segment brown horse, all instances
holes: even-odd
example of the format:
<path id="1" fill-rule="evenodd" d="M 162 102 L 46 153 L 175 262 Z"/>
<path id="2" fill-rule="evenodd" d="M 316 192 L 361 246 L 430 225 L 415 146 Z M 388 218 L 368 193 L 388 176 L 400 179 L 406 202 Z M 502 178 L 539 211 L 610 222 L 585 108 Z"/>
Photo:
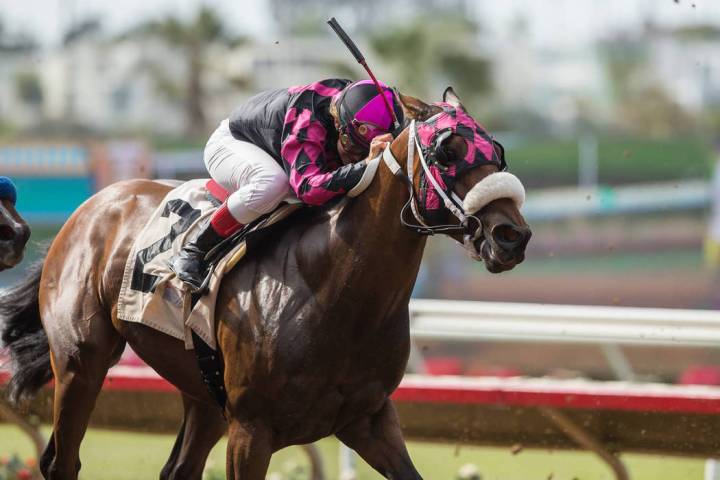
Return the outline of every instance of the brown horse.
<path id="1" fill-rule="evenodd" d="M 16 346 L 31 344 L 36 358 L 49 350 L 55 386 L 53 436 L 40 462 L 43 474 L 50 479 L 75 479 L 80 468 L 79 447 L 107 371 L 128 343 L 146 362 L 181 391 L 186 413 L 172 453 L 161 474 L 161 479 L 200 479 L 208 452 L 228 428 L 227 479 L 264 480 L 272 453 L 289 445 L 309 443 L 334 434 L 388 479 L 420 479 L 407 452 L 390 395 L 402 379 L 410 348 L 408 303 L 425 247 L 425 237 L 401 225 L 399 215 L 409 196 L 408 186 L 381 164 L 374 180 L 360 197 L 344 199 L 326 207 L 298 211 L 265 243 L 224 277 L 217 304 L 216 327 L 219 354 L 224 358 L 227 401 L 224 412 L 218 408 L 204 386 L 193 352 L 185 349 L 183 342 L 139 324 L 119 321 L 116 315 L 123 268 L 135 237 L 170 187 L 157 182 L 140 180 L 115 184 L 94 195 L 71 216 L 50 247 L 42 272 L 19 287 L 39 291 L 39 301 L 29 304 L 11 292 L 1 302 L 20 306 L 6 321 L 10 350 L 20 360 Z M 482 256 L 491 271 L 509 270 L 522 260 L 530 232 L 514 202 L 499 198 L 475 213 L 481 222 L 481 235 L 475 236 L 476 258 Z M 50 363 L 30 370 L 19 361 L 13 386 L 15 394 L 34 391 L 51 377 Z M 455 192 L 461 197 L 498 168 L 487 164 L 468 171 L 456 183 Z M 404 96 L 408 115 L 423 121 L 440 109 Z M 442 143 L 449 160 L 463 158 L 466 146 L 455 134 Z M 389 147 L 395 158 L 404 158 L 409 138 L 407 127 Z M 32 334 L 35 342 L 21 341 Z M 412 188 L 418 192 L 418 175 Z"/>
<path id="2" fill-rule="evenodd" d="M 0 272 L 17 266 L 22 260 L 25 247 L 31 233 L 29 226 L 17 211 L 12 200 L 4 197 L 0 202 Z M 44 440 L 36 427 L 31 424 L 4 399 L 0 397 L 0 417 L 4 417 L 12 422 L 24 431 L 33 442 L 39 454 L 42 450 Z"/>
<path id="3" fill-rule="evenodd" d="M 0 199 L 0 271 L 14 267 L 22 261 L 25 246 L 30 236 L 30 228 L 17 211 L 13 202 L 9 199 Z"/>

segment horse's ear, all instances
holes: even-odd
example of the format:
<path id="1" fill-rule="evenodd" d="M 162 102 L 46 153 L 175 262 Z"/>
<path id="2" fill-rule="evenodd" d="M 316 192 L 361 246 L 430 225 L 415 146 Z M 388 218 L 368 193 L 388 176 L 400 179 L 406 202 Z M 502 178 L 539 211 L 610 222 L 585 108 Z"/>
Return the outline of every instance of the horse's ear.
<path id="1" fill-rule="evenodd" d="M 436 113 L 434 106 L 427 104 L 416 98 L 397 92 L 405 118 L 410 120 L 423 121 L 429 118 Z"/>
<path id="2" fill-rule="evenodd" d="M 452 86 L 448 86 L 445 90 L 443 94 L 443 102 L 448 103 L 454 107 L 464 109 L 460 100 L 458 96 L 454 90 Z"/>

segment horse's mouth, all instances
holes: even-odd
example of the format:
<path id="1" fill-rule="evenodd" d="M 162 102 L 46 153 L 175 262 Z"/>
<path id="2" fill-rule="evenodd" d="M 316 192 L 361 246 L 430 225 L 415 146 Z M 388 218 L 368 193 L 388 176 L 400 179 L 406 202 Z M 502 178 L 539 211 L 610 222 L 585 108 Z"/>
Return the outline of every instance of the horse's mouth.
<path id="1" fill-rule="evenodd" d="M 479 256 L 483 261 L 487 270 L 491 273 L 499 273 L 513 269 L 518 264 L 524 260 L 524 253 L 504 254 L 504 252 L 498 253 L 492 243 L 486 239 L 483 238 L 474 243 Z"/>
<path id="2" fill-rule="evenodd" d="M 8 252 L 4 255 L 0 257 L 0 271 L 12 268 L 18 265 L 22 261 L 23 257 L 23 251 L 21 250 L 18 252 Z"/>
<path id="3" fill-rule="evenodd" d="M 2 260 L 0 260 L 0 272 L 10 269 L 16 266 L 17 264 L 18 263 L 9 264 Z"/>

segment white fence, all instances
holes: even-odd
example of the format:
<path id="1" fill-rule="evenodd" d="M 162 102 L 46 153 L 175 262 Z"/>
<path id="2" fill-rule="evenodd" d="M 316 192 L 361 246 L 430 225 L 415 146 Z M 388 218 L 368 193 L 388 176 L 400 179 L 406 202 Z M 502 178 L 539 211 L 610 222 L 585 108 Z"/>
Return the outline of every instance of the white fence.
<path id="1" fill-rule="evenodd" d="M 495 341 L 569 343 L 578 344 L 600 344 L 699 347 L 710 346 L 720 347 L 720 312 L 705 310 L 695 310 L 532 304 L 430 300 L 418 300 L 410 302 L 412 338 L 418 340 L 444 340 L 466 342 Z"/>
<path id="2" fill-rule="evenodd" d="M 410 301 L 410 326 L 413 343 L 420 341 L 481 342 L 527 342 L 594 345 L 599 347 L 605 355 L 608 363 L 620 380 L 635 381 L 634 371 L 620 347 L 638 345 L 672 347 L 720 347 L 720 312 L 700 310 L 662 309 L 617 307 L 532 304 L 432 300 L 417 299 Z M 340 461 L 341 478 L 354 478 L 354 457 L 347 449 L 341 448 Z M 409 369 L 423 374 L 424 364 L 421 350 L 412 346 Z M 714 460 L 707 460 L 705 480 L 720 480 L 720 470 Z M 618 460 L 612 465 L 617 478 L 628 478 L 624 468 Z M 604 453 L 602 447 L 596 447 L 595 452 Z"/>
<path id="3" fill-rule="evenodd" d="M 648 183 L 619 186 L 578 187 L 537 190 L 528 193 L 528 198 L 523 208 L 523 215 L 529 220 L 556 220 L 571 217 L 580 217 L 622 214 L 636 214 L 665 211 L 680 211 L 707 208 L 711 202 L 711 182 L 704 180 L 689 180 L 680 182 Z"/>
<path id="4" fill-rule="evenodd" d="M 720 347 L 720 312 L 705 310 L 694 310 L 593 306 L 431 300 L 417 299 L 410 302 L 411 334 L 414 341 L 489 342 L 534 342 L 597 345 L 603 353 L 609 366 L 619 380 L 636 381 L 636 376 L 630 363 L 622 350 L 622 346 L 636 345 L 674 347 Z M 410 369 L 417 373 L 425 373 L 422 352 L 414 347 L 410 359 Z"/>
<path id="5" fill-rule="evenodd" d="M 442 340 L 458 342 L 538 342 L 597 345 L 602 349 L 611 367 L 620 379 L 632 381 L 635 374 L 619 346 L 638 345 L 673 347 L 720 347 L 720 312 L 705 310 L 695 310 L 532 304 L 431 300 L 417 299 L 410 302 L 411 324 L 411 336 L 414 341 L 431 340 Z M 716 460 L 708 460 L 705 472 L 705 480 L 720 480 L 720 469 Z M 422 372 L 422 353 L 414 347 L 410 359 L 412 369 Z M 696 188 L 693 193 L 703 196 L 708 193 Z M 343 466 L 348 467 L 347 458 L 342 458 Z"/>

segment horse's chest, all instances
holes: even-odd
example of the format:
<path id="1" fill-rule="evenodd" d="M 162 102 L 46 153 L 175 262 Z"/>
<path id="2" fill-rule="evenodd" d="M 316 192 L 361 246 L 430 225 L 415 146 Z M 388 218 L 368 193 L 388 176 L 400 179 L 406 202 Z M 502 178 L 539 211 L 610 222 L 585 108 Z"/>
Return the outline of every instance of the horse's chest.
<path id="1" fill-rule="evenodd" d="M 349 318 L 340 317 L 322 325 L 314 325 L 308 329 L 306 325 L 298 324 L 293 328 L 287 328 L 284 334 L 279 335 L 273 356 L 278 361 L 277 366 L 284 370 L 295 371 L 302 375 L 319 376 L 331 384 L 356 384 L 361 385 L 377 381 L 382 382 L 388 389 L 394 389 L 396 381 L 404 370 L 409 352 L 409 334 L 407 326 L 390 324 L 383 327 L 374 327 L 366 320 L 353 321 Z"/>
<path id="2" fill-rule="evenodd" d="M 286 384 L 280 396 L 274 399 L 271 420 L 280 438 L 280 443 L 287 445 L 301 443 L 309 443 L 337 432 L 360 417 L 371 414 L 379 410 L 387 400 L 390 390 L 387 385 L 380 381 L 361 383 L 324 383 L 315 378 L 301 376 Z"/>
<path id="3" fill-rule="evenodd" d="M 335 433 L 338 429 L 360 416 L 370 414 L 379 410 L 396 387 L 402 377 L 406 362 L 409 343 L 407 332 L 403 335 L 401 329 L 397 332 L 391 329 L 383 334 L 367 336 L 357 332 L 348 334 L 331 328 L 323 331 L 311 331 L 306 335 L 289 335 L 285 338 L 279 338 L 273 355 L 275 359 L 271 378 L 283 380 L 274 384 L 273 397 L 273 422 L 278 430 L 282 430 L 289 443 L 318 438 Z"/>
<path id="4" fill-rule="evenodd" d="M 342 295 L 324 291 L 312 297 L 300 287 L 292 289 L 274 282 L 254 284 L 254 299 L 241 304 L 260 308 L 252 314 L 237 314 L 237 321 L 227 323 L 235 342 L 224 345 L 223 351 L 231 351 L 238 362 L 226 362 L 233 371 L 225 374 L 248 388 L 236 389 L 233 400 L 237 409 L 267 418 L 280 437 L 279 444 L 303 443 L 332 434 L 355 419 L 379 411 L 402 377 L 409 350 L 409 338 L 407 310 L 391 314 L 351 292 Z M 252 308 L 238 308 L 238 312 L 249 312 Z"/>

